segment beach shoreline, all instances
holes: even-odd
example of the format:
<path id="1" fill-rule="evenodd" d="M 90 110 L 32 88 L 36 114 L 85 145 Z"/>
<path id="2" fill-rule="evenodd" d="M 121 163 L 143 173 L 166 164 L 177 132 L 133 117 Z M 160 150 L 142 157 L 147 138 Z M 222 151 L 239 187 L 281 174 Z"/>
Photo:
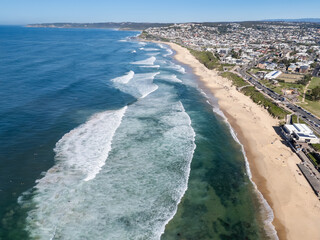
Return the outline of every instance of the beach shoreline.
<path id="1" fill-rule="evenodd" d="M 266 110 L 252 102 L 250 98 L 237 91 L 230 80 L 220 77 L 216 71 L 208 69 L 190 54 L 187 49 L 173 43 L 161 42 L 163 44 L 169 45 L 176 53 L 173 57 L 178 61 L 189 66 L 200 81 L 202 86 L 206 88 L 218 101 L 219 107 L 236 133 L 239 140 L 243 146 L 249 163 L 253 181 L 273 211 L 274 218 L 272 223 L 276 229 L 279 239 L 320 239 L 320 231 L 317 225 L 320 218 L 320 203 L 307 182 L 303 176 L 299 174 L 298 167 L 295 165 L 301 161 L 290 148 L 283 144 L 280 136 L 276 132 L 274 128 L 278 126 L 279 121 L 271 117 Z"/>

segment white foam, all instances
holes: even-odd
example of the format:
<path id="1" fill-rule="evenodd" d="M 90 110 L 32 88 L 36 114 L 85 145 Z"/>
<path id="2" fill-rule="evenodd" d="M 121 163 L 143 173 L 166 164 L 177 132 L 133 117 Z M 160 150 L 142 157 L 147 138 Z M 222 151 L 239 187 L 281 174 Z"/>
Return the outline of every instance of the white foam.
<path id="1" fill-rule="evenodd" d="M 130 70 L 132 71 L 130 71 L 126 74 L 120 77 L 115 78 L 110 81 L 114 82 L 121 83 L 123 84 L 126 84 L 133 78 L 135 73 L 133 72 L 135 71 Z"/>
<path id="2" fill-rule="evenodd" d="M 130 64 L 143 65 L 154 65 L 154 63 L 156 60 L 157 59 L 153 56 L 149 58 L 144 60 L 133 62 Z"/>
<path id="3" fill-rule="evenodd" d="M 188 158 L 187 159 L 188 165 L 185 174 L 185 184 L 181 184 L 179 191 L 178 189 L 179 195 L 176 205 L 174 209 L 168 217 L 167 219 L 161 227 L 159 232 L 158 239 L 160 239 L 165 230 L 165 226 L 173 219 L 176 214 L 178 209 L 178 205 L 179 205 L 184 195 L 188 188 L 188 182 L 190 175 L 191 168 L 191 164 L 196 147 L 195 140 L 196 134 L 193 128 L 192 127 L 192 123 L 191 119 L 184 109 L 183 105 L 180 100 L 179 103 L 179 107 L 181 110 L 183 116 L 187 119 L 189 128 L 189 132 L 191 129 L 191 136 L 193 144 L 192 145 L 192 150 L 191 150 Z"/>
<path id="4" fill-rule="evenodd" d="M 139 97 L 144 98 L 150 94 L 158 89 L 158 85 L 154 84 L 153 81 L 156 75 L 157 76 L 161 72 L 156 72 L 158 73 L 151 73 L 141 74 L 137 74 L 133 86 L 135 86 L 141 96 Z"/>
<path id="5" fill-rule="evenodd" d="M 145 98 L 146 97 L 151 93 L 157 90 L 158 89 L 158 85 L 153 85 L 153 87 L 146 89 L 143 91 L 141 91 L 141 98 Z"/>
<path id="6" fill-rule="evenodd" d="M 165 57 L 169 56 L 173 54 L 173 51 L 171 49 L 167 49 L 167 54 L 162 55 Z"/>
<path id="7" fill-rule="evenodd" d="M 182 81 L 174 74 L 161 74 L 159 77 L 160 79 L 171 82 L 181 83 Z"/>
<path id="8" fill-rule="evenodd" d="M 126 38 L 118 40 L 118 42 L 128 42 L 130 39 L 130 37 L 126 37 Z"/>
<path id="9" fill-rule="evenodd" d="M 144 55 L 151 56 L 156 56 L 160 54 L 159 52 L 149 52 L 151 53 L 147 53 Z"/>
<path id="10" fill-rule="evenodd" d="M 165 49 L 167 48 L 162 44 L 159 43 L 157 44 L 160 48 Z"/>
<path id="11" fill-rule="evenodd" d="M 120 125 L 127 108 L 126 106 L 122 109 L 102 112 L 94 115 L 86 122 L 63 136 L 58 142 L 54 150 L 56 154 L 55 159 L 56 163 L 52 168 L 48 170 L 44 177 L 37 181 L 33 193 L 32 203 L 23 200 L 24 195 L 19 199 L 19 203 L 26 207 L 35 206 L 32 210 L 28 212 L 26 228 L 32 239 L 80 239 L 78 238 L 73 238 L 71 233 L 61 238 L 62 233 L 69 223 L 76 224 L 83 221 L 85 217 L 81 212 L 75 210 L 82 202 L 83 198 L 87 193 L 84 188 L 94 180 L 104 165 L 111 149 L 111 145 L 116 131 Z M 89 202 L 84 204 L 95 204 Z"/>
<path id="12" fill-rule="evenodd" d="M 166 46 L 163 44 L 156 44 L 162 49 L 164 49 L 168 52 L 162 56 L 166 57 L 169 56 L 173 54 L 173 52 L 171 48 Z"/>
<path id="13" fill-rule="evenodd" d="M 190 171 L 190 166 L 195 147 L 195 134 L 191 126 L 191 120 L 183 108 L 181 102 L 177 102 L 172 86 L 164 86 L 158 94 L 154 94 L 148 100 L 138 101 L 128 107 L 125 116 L 112 141 L 112 150 L 108 158 L 108 162 L 94 180 L 85 182 L 80 180 L 82 175 L 74 169 L 66 168 L 62 166 L 51 169 L 46 176 L 46 181 L 42 180 L 37 184 L 31 205 L 35 207 L 28 213 L 27 222 L 27 229 L 32 239 L 62 239 L 66 240 L 81 239 L 147 239 L 154 240 L 159 239 L 164 230 L 166 225 L 175 214 L 179 203 L 186 190 Z M 104 131 L 101 125 L 98 132 Z"/>
<path id="14" fill-rule="evenodd" d="M 138 42 L 138 44 L 144 46 L 148 44 L 145 42 Z"/>
<path id="15" fill-rule="evenodd" d="M 154 78 L 161 72 L 157 72 L 155 73 L 151 73 L 135 74 L 132 79 L 128 83 L 124 84 L 123 82 L 115 82 L 115 87 L 122 91 L 131 95 L 137 98 L 144 98 L 150 94 L 158 89 L 158 85 L 154 84 L 153 82 Z"/>
<path id="16" fill-rule="evenodd" d="M 136 53 L 136 50 L 132 50 L 134 51 L 131 51 L 131 53 Z"/>
<path id="17" fill-rule="evenodd" d="M 271 239 L 279 240 L 276 229 L 272 223 L 274 218 L 274 214 L 272 209 L 260 191 L 255 183 L 252 179 L 252 175 L 248 159 L 247 158 L 246 153 L 244 147 L 240 141 L 237 137 L 237 135 L 224 114 L 218 107 L 213 107 L 213 112 L 214 112 L 223 118 L 225 122 L 228 126 L 230 130 L 232 136 L 236 142 L 240 145 L 245 161 L 246 171 L 249 178 L 249 179 L 253 185 L 256 193 L 257 193 L 260 203 L 263 207 L 260 209 L 262 216 L 264 216 L 265 220 L 264 221 L 264 227 L 267 234 Z M 207 102 L 211 105 L 212 105 L 208 100 Z M 203 91 L 202 92 L 206 95 Z"/>
<path id="18" fill-rule="evenodd" d="M 143 66 L 139 66 L 142 68 L 160 68 L 160 65 L 141 65 Z"/>
<path id="19" fill-rule="evenodd" d="M 159 51 L 159 49 L 155 48 L 143 48 L 144 51 Z"/>
<path id="20" fill-rule="evenodd" d="M 180 73 L 185 74 L 186 72 L 185 68 L 184 68 L 180 65 L 172 63 L 174 62 L 169 62 L 169 65 L 166 67 L 168 68 L 176 71 Z"/>
<path id="21" fill-rule="evenodd" d="M 183 74 L 186 73 L 185 68 L 181 67 L 183 66 L 177 65 L 175 66 L 177 70 L 178 71 Z"/>
<path id="22" fill-rule="evenodd" d="M 84 180 L 87 181 L 94 179 L 99 172 L 108 157 L 109 152 L 111 148 L 112 139 L 118 127 L 120 126 L 121 120 L 125 113 L 127 106 L 117 111 L 107 111 L 96 114 L 92 117 L 84 124 L 83 124 L 66 134 L 58 141 L 54 150 L 56 154 L 55 158 L 57 163 L 65 168 L 74 169 L 81 172 L 86 176 Z M 45 181 L 46 177 L 39 181 Z"/>

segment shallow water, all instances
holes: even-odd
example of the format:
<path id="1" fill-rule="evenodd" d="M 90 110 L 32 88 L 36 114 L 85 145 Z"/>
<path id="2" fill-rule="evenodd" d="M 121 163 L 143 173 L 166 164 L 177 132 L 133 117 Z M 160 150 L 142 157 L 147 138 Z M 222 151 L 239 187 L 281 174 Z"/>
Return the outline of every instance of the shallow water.
<path id="1" fill-rule="evenodd" d="M 109 30 L 68 29 L 37 29 L 17 27 L 0 27 L 0 51 L 4 54 L 0 60 L 1 82 L 0 126 L 2 143 L 0 147 L 0 195 L 0 239 L 161 239 L 254 239 L 265 239 L 265 234 L 259 212 L 259 206 L 253 187 L 246 174 L 245 161 L 239 144 L 233 139 L 229 129 L 221 117 L 215 114 L 198 87 L 195 77 L 188 68 L 172 60 L 172 50 L 165 46 L 152 43 L 141 43 L 127 38 L 138 33 Z"/>

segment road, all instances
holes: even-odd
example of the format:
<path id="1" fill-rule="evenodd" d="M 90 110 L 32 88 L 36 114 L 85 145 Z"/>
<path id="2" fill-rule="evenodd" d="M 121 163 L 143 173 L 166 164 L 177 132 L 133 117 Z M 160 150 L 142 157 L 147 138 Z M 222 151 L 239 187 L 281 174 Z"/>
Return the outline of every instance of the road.
<path id="1" fill-rule="evenodd" d="M 238 69 L 238 73 L 246 80 L 260 91 L 266 95 L 267 95 L 277 103 L 292 111 L 295 114 L 304 120 L 316 133 L 320 134 L 320 122 L 319 118 L 315 116 L 311 113 L 297 105 L 294 104 L 290 102 L 283 96 L 276 93 L 272 90 L 266 86 L 260 83 L 258 79 L 254 76 L 247 73 L 247 70 L 252 68 L 253 63 Z M 320 70 L 320 66 L 318 65 L 319 68 L 318 72 Z M 269 55 L 265 57 L 264 58 L 270 57 L 269 56 Z"/>

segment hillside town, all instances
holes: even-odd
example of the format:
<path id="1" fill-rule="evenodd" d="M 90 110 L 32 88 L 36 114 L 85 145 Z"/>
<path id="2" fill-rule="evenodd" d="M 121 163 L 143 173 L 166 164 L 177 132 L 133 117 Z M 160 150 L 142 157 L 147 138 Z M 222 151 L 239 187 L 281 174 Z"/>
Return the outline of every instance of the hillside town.
<path id="1" fill-rule="evenodd" d="M 320 56 L 320 25 L 309 25 L 301 23 L 262 23 L 244 23 L 198 24 L 194 23 L 178 24 L 165 27 L 161 27 L 149 28 L 145 30 L 146 33 L 153 36 L 170 40 L 190 48 L 199 50 L 204 48 L 219 54 L 221 61 L 226 63 L 242 65 L 257 59 L 262 56 L 268 53 L 274 53 L 280 59 L 287 59 L 297 63 L 290 67 L 289 71 L 297 71 L 306 72 L 315 59 Z M 263 67 L 267 69 L 275 69 L 277 68 L 284 69 L 285 65 L 272 62 L 265 62 Z"/>
<path id="2" fill-rule="evenodd" d="M 302 163 L 298 165 L 300 171 L 306 178 L 316 194 L 320 197 L 320 118 L 320 76 L 320 24 L 304 23 L 272 22 L 243 22 L 241 23 L 194 23 L 176 24 L 169 26 L 148 28 L 141 35 L 145 38 L 176 43 L 189 49 L 194 56 L 208 68 L 218 70 L 222 76 L 231 79 L 236 87 L 245 94 L 250 96 L 258 104 L 265 102 L 272 101 L 273 103 L 265 103 L 264 107 L 268 109 L 270 114 L 280 119 L 285 116 L 280 133 L 287 143 L 300 158 Z M 274 104 L 274 110 L 270 106 Z"/>
<path id="3" fill-rule="evenodd" d="M 320 84 L 319 71 L 320 73 L 320 24 L 308 23 L 270 22 L 242 22 L 238 23 L 194 23 L 174 24 L 170 26 L 148 28 L 143 33 L 144 37 L 173 42 L 193 50 L 210 52 L 218 59 L 220 64 L 227 70 L 234 66 L 237 69 L 242 68 L 277 93 L 283 95 L 291 101 L 297 103 L 315 100 L 319 100 Z M 320 117 L 320 108 L 318 109 L 307 109 Z"/>

